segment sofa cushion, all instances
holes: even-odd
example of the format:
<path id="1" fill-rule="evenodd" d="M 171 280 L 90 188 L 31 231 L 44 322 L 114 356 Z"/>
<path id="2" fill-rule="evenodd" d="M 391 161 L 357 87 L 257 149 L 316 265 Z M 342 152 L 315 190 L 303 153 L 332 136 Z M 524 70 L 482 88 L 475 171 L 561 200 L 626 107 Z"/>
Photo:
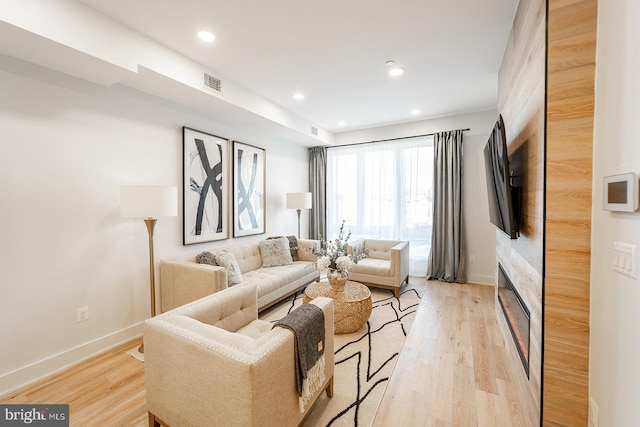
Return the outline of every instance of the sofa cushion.
<path id="1" fill-rule="evenodd" d="M 262 268 L 248 272 L 243 275 L 245 283 L 255 283 L 259 285 L 257 291 L 259 299 L 271 293 L 276 292 L 284 286 L 297 280 L 307 274 L 317 271 L 315 263 L 307 262 L 296 262 L 291 265 L 266 268 Z"/>
<path id="2" fill-rule="evenodd" d="M 195 256 L 195 259 L 196 263 L 202 264 L 206 264 L 214 266 L 218 266 L 218 265 L 215 259 L 215 255 L 209 251 L 205 251 Z"/>
<path id="3" fill-rule="evenodd" d="M 366 239 L 364 243 L 364 247 L 366 247 L 368 251 L 368 258 L 380 259 L 389 260 L 390 256 L 391 249 L 399 243 L 399 241 L 386 240 Z"/>
<path id="4" fill-rule="evenodd" d="M 256 319 L 238 330 L 237 333 L 256 339 L 267 333 L 272 329 L 273 325 L 272 323 L 264 320 Z"/>
<path id="5" fill-rule="evenodd" d="M 350 271 L 356 273 L 387 277 L 391 277 L 391 266 L 389 260 L 370 258 L 364 258 L 354 265 Z"/>
<path id="6" fill-rule="evenodd" d="M 262 259 L 262 267 L 274 267 L 278 266 L 289 265 L 293 263 L 289 247 L 289 240 L 285 237 L 281 237 L 276 239 L 270 239 L 259 242 L 260 251 Z"/>
<path id="7" fill-rule="evenodd" d="M 258 242 L 246 242 L 248 243 L 235 244 L 226 248 L 234 255 L 242 274 L 262 267 L 262 260 Z"/>
<path id="8" fill-rule="evenodd" d="M 232 286 L 236 284 L 241 283 L 243 279 L 241 271 L 239 266 L 234 256 L 229 250 L 223 249 L 215 253 L 215 259 L 218 265 L 226 268 L 227 272 L 227 278 L 228 286 Z"/>

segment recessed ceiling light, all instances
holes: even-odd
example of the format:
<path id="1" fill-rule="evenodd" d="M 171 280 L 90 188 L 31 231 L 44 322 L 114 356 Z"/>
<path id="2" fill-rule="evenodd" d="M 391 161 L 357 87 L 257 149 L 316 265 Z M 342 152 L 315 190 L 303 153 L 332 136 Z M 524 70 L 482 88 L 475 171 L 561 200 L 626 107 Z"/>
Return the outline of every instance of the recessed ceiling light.
<path id="1" fill-rule="evenodd" d="M 197 36 L 203 41 L 208 42 L 212 42 L 215 40 L 215 36 L 214 34 L 210 32 L 205 30 L 200 30 L 202 31 L 198 31 Z"/>
<path id="2" fill-rule="evenodd" d="M 388 60 L 387 62 L 386 60 L 386 65 L 389 66 L 391 66 L 395 64 L 396 63 L 392 60 Z"/>
<path id="3" fill-rule="evenodd" d="M 295 92 L 293 96 L 295 100 L 302 100 L 306 97 L 305 96 L 304 94 L 300 92 Z"/>
<path id="4" fill-rule="evenodd" d="M 404 72 L 404 69 L 400 67 L 395 67 L 389 70 L 389 75 L 393 77 L 401 76 Z"/>
<path id="5" fill-rule="evenodd" d="M 414 115 L 421 113 L 421 110 L 416 108 L 411 110 L 411 114 L 415 114 Z"/>
<path id="6" fill-rule="evenodd" d="M 338 126 L 345 126 L 346 124 L 346 122 L 344 121 L 340 121 L 336 124 L 338 124 Z"/>

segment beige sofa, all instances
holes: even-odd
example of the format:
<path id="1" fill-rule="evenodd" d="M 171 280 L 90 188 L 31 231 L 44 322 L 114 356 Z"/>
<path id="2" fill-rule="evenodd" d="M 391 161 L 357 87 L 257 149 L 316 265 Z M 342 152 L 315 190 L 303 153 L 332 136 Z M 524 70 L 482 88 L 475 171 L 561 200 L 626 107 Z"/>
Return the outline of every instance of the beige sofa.
<path id="1" fill-rule="evenodd" d="M 271 426 L 278 427 L 299 425 L 324 390 L 330 398 L 333 392 L 334 357 L 333 300 L 326 298 L 317 298 L 311 302 L 322 309 L 325 317 L 324 373 L 325 381 L 314 393 L 304 408 L 304 412 L 300 413 L 294 366 L 294 335 L 289 329 L 272 328 L 272 323 L 258 319 L 257 292 L 255 283 L 244 286 L 235 286 L 149 319 L 144 324 L 146 401 L 149 414 L 149 425 L 226 427 L 231 426 Z"/>
<path id="2" fill-rule="evenodd" d="M 242 274 L 242 282 L 233 286 L 244 286 L 257 283 L 258 301 L 258 309 L 262 310 L 288 296 L 312 282 L 319 280 L 319 271 L 316 265 L 316 258 L 311 251 L 311 247 L 319 247 L 319 240 L 297 239 L 297 253 L 299 260 L 287 265 L 272 267 L 263 267 L 262 259 L 258 241 L 241 243 L 210 249 L 211 253 L 226 249 L 234 255 Z M 227 270 L 223 267 L 196 263 L 196 255 L 208 249 L 203 249 L 196 253 L 174 259 L 162 260 L 160 264 L 160 286 L 161 312 L 167 311 L 216 292 L 228 287 Z"/>
<path id="3" fill-rule="evenodd" d="M 399 296 L 401 287 L 404 282 L 408 282 L 409 272 L 409 241 L 403 241 L 372 239 L 358 239 L 349 243 L 350 250 L 356 247 L 363 247 L 367 249 L 368 253 L 367 257 L 361 260 L 349 270 L 349 279 L 358 282 L 375 287 L 383 288 L 392 290 L 397 299 Z"/>

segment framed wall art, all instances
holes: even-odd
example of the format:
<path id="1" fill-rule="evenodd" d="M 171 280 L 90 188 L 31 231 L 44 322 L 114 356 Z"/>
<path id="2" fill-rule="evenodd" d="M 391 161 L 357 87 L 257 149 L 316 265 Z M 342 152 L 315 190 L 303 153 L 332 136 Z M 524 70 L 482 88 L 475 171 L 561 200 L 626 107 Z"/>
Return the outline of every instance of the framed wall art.
<path id="1" fill-rule="evenodd" d="M 233 233 L 234 237 L 265 233 L 265 181 L 266 153 L 264 149 L 234 141 L 232 158 L 233 162 Z"/>
<path id="2" fill-rule="evenodd" d="M 229 238 L 228 221 L 228 197 L 229 189 L 228 158 L 229 140 L 210 134 L 183 126 L 183 245 L 187 245 Z"/>

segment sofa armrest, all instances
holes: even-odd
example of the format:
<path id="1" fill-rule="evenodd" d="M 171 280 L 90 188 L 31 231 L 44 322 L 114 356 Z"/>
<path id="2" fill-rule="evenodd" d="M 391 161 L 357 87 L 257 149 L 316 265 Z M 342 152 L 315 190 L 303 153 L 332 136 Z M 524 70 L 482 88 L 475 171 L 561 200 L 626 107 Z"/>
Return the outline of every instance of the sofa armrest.
<path id="1" fill-rule="evenodd" d="M 409 254 L 410 247 L 408 241 L 402 241 L 390 249 L 391 270 L 391 274 L 399 280 L 401 281 L 409 276 L 409 260 L 410 252 Z"/>
<path id="2" fill-rule="evenodd" d="M 214 266 L 181 260 L 162 260 L 160 263 L 160 284 L 161 312 L 167 311 L 221 290 L 227 288 L 227 283 L 226 270 L 224 267 Z"/>
<path id="3" fill-rule="evenodd" d="M 307 261 L 314 262 L 316 261 L 316 257 L 311 250 L 313 248 L 320 248 L 320 244 L 319 240 L 305 239 L 297 239 L 298 250 L 297 251 L 298 255 L 298 259 L 302 261 Z"/>
<path id="4" fill-rule="evenodd" d="M 353 238 L 348 241 L 348 247 L 347 249 L 348 253 L 352 253 L 355 250 L 359 249 L 363 249 L 365 246 L 365 239 L 363 238 Z"/>

